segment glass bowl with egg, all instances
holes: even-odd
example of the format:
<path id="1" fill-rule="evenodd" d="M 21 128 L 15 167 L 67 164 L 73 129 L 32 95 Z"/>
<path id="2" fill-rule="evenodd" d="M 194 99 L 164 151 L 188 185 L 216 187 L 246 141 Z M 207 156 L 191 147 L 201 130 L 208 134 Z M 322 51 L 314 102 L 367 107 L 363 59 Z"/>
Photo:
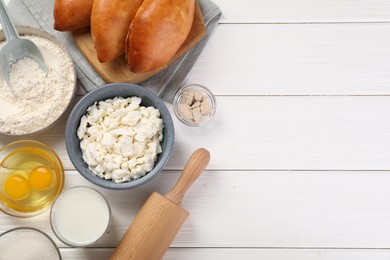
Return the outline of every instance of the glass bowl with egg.
<path id="1" fill-rule="evenodd" d="M 0 75 L 0 103 L 4 109 L 0 109 L 0 134 L 14 136 L 24 136 L 39 133 L 46 130 L 55 124 L 61 117 L 70 105 L 76 91 L 76 73 L 73 61 L 69 53 L 63 44 L 55 37 L 47 32 L 37 28 L 22 26 L 16 26 L 21 38 L 29 39 L 36 44 L 42 53 L 47 67 L 47 74 L 41 71 L 37 63 L 33 59 L 26 57 L 19 60 L 12 64 L 9 75 L 12 86 L 12 91 Z M 5 37 L 3 31 L 0 31 L 0 49 L 5 43 Z"/>
<path id="2" fill-rule="evenodd" d="M 64 181 L 64 169 L 60 159 L 53 149 L 42 143 L 30 140 L 20 140 L 9 144 L 0 149 L 0 210 L 7 214 L 18 217 L 31 217 L 42 213 L 48 209 L 54 200 L 63 189 Z"/>
<path id="3" fill-rule="evenodd" d="M 211 90 L 204 86 L 199 84 L 190 84 L 179 89 L 176 93 L 173 100 L 173 109 L 176 116 L 180 121 L 186 125 L 194 127 L 201 126 L 213 117 L 216 111 L 216 107 L 217 107 L 215 98 Z"/>
<path id="4" fill-rule="evenodd" d="M 103 86 L 86 94 L 75 106 L 69 116 L 66 127 L 65 136 L 65 141 L 68 154 L 71 161 L 78 172 L 91 183 L 107 189 L 119 190 L 135 188 L 153 179 L 163 168 L 170 158 L 174 143 L 174 128 L 171 116 L 164 102 L 159 97 L 149 90 L 141 86 L 125 83 L 112 83 Z"/>

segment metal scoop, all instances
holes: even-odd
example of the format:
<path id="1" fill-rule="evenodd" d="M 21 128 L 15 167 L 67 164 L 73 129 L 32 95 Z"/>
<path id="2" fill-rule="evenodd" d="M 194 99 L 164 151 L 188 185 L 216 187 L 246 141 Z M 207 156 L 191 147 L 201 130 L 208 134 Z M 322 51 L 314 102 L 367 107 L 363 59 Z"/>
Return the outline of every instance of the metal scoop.
<path id="1" fill-rule="evenodd" d="M 5 4 L 3 0 L 0 0 L 0 21 L 7 41 L 1 49 L 0 54 L 0 71 L 4 79 L 11 90 L 15 94 L 12 86 L 10 81 L 9 74 L 11 65 L 17 61 L 25 57 L 29 57 L 33 59 L 38 63 L 41 70 L 46 74 L 47 70 L 45 62 L 42 54 L 36 45 L 32 41 L 25 39 L 20 38 L 15 26 L 12 21 L 8 11 Z"/>

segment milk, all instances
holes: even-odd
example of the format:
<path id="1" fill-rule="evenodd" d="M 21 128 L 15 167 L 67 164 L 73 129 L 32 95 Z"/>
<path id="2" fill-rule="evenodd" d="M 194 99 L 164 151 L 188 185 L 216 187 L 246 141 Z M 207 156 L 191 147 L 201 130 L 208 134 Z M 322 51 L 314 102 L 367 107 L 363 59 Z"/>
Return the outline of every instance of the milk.
<path id="1" fill-rule="evenodd" d="M 60 240 L 67 244 L 74 246 L 83 246 L 90 245 L 97 241 L 107 230 L 110 220 L 110 208 L 105 198 L 98 192 L 92 188 L 84 187 L 74 187 L 64 192 L 58 197 L 51 210 L 51 221 L 53 230 Z"/>

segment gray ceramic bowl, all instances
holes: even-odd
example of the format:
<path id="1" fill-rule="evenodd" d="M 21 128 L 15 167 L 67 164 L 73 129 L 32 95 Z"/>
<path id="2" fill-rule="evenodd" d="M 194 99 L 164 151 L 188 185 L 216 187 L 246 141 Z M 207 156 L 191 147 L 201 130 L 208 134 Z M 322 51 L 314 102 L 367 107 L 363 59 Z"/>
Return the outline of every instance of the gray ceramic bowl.
<path id="1" fill-rule="evenodd" d="M 174 125 L 170 113 L 162 100 L 149 90 L 136 85 L 124 83 L 114 83 L 108 84 L 88 93 L 76 104 L 68 118 L 65 135 L 66 146 L 69 157 L 78 172 L 89 181 L 98 186 L 109 189 L 117 190 L 130 189 L 141 185 L 149 181 L 161 171 L 169 159 L 174 143 Z M 84 161 L 82 157 L 82 153 L 77 135 L 77 130 L 82 116 L 86 114 L 87 108 L 97 101 L 105 100 L 110 98 L 119 97 L 126 97 L 137 96 L 142 98 L 141 106 L 153 106 L 159 110 L 164 124 L 163 135 L 163 140 L 161 144 L 162 149 L 162 153 L 159 154 L 152 170 L 141 178 L 121 183 L 116 183 L 111 180 L 103 179 L 93 173 Z"/>

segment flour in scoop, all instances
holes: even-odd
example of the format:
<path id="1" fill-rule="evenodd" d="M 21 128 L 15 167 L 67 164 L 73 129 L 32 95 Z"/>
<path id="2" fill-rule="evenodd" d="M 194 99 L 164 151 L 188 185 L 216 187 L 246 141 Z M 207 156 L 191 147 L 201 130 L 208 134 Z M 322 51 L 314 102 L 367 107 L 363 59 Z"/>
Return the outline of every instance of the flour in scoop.
<path id="1" fill-rule="evenodd" d="M 22 37 L 32 40 L 36 44 L 43 54 L 47 67 L 48 71 L 47 75 L 40 69 L 38 63 L 33 59 L 26 57 L 18 61 L 11 66 L 10 73 L 10 80 L 16 95 L 13 95 L 6 83 L 0 76 L 0 132 L 8 134 L 27 134 L 35 132 L 45 128 L 53 123 L 63 112 L 67 107 L 73 95 L 75 80 L 74 71 L 72 61 L 60 46 L 49 40 L 38 36 L 28 35 Z M 3 41 L 0 45 L 1 48 L 4 43 Z"/>

